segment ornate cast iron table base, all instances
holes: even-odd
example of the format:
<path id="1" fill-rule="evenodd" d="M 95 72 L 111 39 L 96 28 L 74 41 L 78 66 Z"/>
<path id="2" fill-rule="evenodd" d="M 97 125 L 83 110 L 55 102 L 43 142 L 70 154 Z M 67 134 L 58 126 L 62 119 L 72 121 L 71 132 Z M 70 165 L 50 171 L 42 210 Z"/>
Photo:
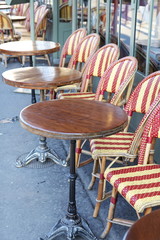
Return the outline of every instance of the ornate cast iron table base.
<path id="1" fill-rule="evenodd" d="M 76 236 L 80 236 L 84 239 L 89 240 L 97 240 L 97 239 L 93 234 L 90 229 L 87 222 L 82 218 L 78 215 L 77 215 L 75 220 L 73 220 L 67 217 L 67 216 L 58 221 L 56 225 L 54 226 L 53 227 L 49 233 L 44 239 L 42 238 L 39 239 L 42 240 L 51 240 L 60 235 L 65 234 L 66 234 L 68 240 L 71 240 L 76 238 Z"/>
<path id="2" fill-rule="evenodd" d="M 60 159 L 56 153 L 47 146 L 46 142 L 46 138 L 42 136 L 40 136 L 39 141 L 39 146 L 32 150 L 27 156 L 24 160 L 17 160 L 16 163 L 16 167 L 23 167 L 30 163 L 32 161 L 36 160 L 42 163 L 46 162 L 48 158 L 49 159 L 53 161 L 58 164 L 62 165 L 63 166 L 67 166 L 67 162 Z"/>

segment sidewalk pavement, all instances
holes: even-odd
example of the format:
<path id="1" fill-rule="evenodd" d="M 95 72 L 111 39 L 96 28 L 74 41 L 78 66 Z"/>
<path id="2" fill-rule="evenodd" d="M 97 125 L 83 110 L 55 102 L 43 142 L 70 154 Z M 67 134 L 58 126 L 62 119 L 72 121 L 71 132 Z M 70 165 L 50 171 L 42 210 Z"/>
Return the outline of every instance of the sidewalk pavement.
<path id="1" fill-rule="evenodd" d="M 1 144 L 0 157 L 1 161 L 0 174 L 0 180 L 1 184 L 0 191 L 0 240 L 37 240 L 41 237 L 44 237 L 58 220 L 65 215 L 68 201 L 68 185 L 69 167 L 65 167 L 49 162 L 45 164 L 31 163 L 26 167 L 16 168 L 15 163 L 17 158 L 22 158 L 31 150 L 37 146 L 38 142 L 38 137 L 23 129 L 16 118 L 24 107 L 31 103 L 31 98 L 30 94 L 14 93 L 15 88 L 7 85 L 0 80 L 0 94 L 1 98 L 0 105 L 0 140 Z M 102 205 L 99 216 L 95 218 L 92 217 L 97 191 L 97 183 L 90 192 L 87 188 L 90 181 L 93 162 L 83 167 L 77 169 L 76 194 L 77 208 L 80 215 L 88 221 L 90 227 L 98 239 L 103 230 L 105 225 L 109 203 L 109 199 L 102 203 Z M 65 159 L 69 150 L 69 141 L 52 139 L 47 139 L 48 145 L 55 150 L 62 159 Z M 133 209 L 121 198 L 120 204 L 117 208 L 117 216 L 122 217 L 127 217 L 131 219 L 136 219 L 136 215 Z M 112 240 L 121 240 L 128 228 L 114 224 L 109 234 L 105 239 Z M 0 77 L 2 72 L 14 68 L 21 67 L 21 64 L 11 58 L 6 69 L 2 63 L 0 63 Z M 64 235 L 56 238 L 58 240 L 63 240 L 67 239 Z M 37 95 L 37 100 L 39 99 L 39 95 Z M 75 238 L 80 240 L 81 238 Z"/>

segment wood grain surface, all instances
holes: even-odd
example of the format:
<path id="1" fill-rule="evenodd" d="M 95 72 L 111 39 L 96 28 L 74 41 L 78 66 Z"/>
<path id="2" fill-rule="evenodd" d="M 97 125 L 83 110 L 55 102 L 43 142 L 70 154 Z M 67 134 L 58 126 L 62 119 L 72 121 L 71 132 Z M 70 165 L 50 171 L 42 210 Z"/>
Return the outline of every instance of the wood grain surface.
<path id="1" fill-rule="evenodd" d="M 48 89 L 64 85 L 66 85 L 80 82 L 81 80 L 81 74 L 79 71 L 72 69 L 60 67 L 43 66 L 45 67 L 31 67 L 19 68 L 10 70 L 3 72 L 2 77 L 3 81 L 7 84 L 12 86 L 17 87 L 32 89 Z"/>
<path id="2" fill-rule="evenodd" d="M 123 130 L 127 123 L 127 116 L 125 112 L 119 107 L 106 103 L 98 101 L 81 100 L 79 99 L 72 100 L 66 99 L 59 100 L 47 101 L 31 105 L 23 109 L 20 114 L 20 122 L 23 128 L 35 134 L 47 137 L 50 137 L 62 139 L 68 139 L 72 140 L 81 139 L 88 139 L 100 137 L 110 135 Z"/>
<path id="3" fill-rule="evenodd" d="M 33 41 L 29 40 L 27 41 L 17 41 L 4 43 L 0 45 L 0 53 L 11 55 L 20 56 L 42 55 L 47 54 L 59 51 L 60 49 L 60 44 L 58 43 L 53 42 L 49 41 Z"/>

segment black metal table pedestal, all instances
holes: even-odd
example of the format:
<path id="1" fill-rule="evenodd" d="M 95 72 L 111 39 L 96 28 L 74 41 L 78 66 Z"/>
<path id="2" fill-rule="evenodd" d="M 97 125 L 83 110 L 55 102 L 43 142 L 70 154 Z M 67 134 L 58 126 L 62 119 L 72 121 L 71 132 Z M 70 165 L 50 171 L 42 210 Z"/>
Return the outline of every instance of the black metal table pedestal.
<path id="1" fill-rule="evenodd" d="M 65 217 L 59 220 L 49 233 L 44 239 L 40 238 L 40 240 L 51 240 L 60 235 L 65 234 L 66 234 L 68 240 L 76 239 L 75 238 L 76 236 L 80 236 L 84 239 L 89 240 L 97 240 L 97 239 L 92 232 L 89 227 L 88 223 L 82 218 L 81 218 L 77 212 L 76 206 L 75 193 L 75 189 L 76 177 L 77 177 L 75 169 L 75 152 L 76 140 L 71 140 L 70 149 L 70 166 L 69 187 L 69 200 L 67 213 Z"/>

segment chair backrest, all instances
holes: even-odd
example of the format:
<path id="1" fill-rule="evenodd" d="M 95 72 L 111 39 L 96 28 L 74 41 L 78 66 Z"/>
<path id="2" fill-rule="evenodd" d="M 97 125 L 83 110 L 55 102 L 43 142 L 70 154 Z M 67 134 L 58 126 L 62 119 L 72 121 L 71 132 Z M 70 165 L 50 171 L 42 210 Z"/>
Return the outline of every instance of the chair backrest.
<path id="1" fill-rule="evenodd" d="M 154 102 L 155 107 L 154 107 L 147 120 L 147 122 L 143 130 L 142 138 L 140 147 L 138 160 L 138 164 L 147 164 L 149 160 L 150 151 L 153 143 L 155 143 L 155 138 L 160 138 L 160 95 L 158 95 L 158 96 Z"/>
<path id="2" fill-rule="evenodd" d="M 87 33 L 85 28 L 79 28 L 70 35 L 65 42 L 65 43 L 62 49 L 60 59 L 59 65 L 60 67 L 64 67 L 65 66 L 65 62 L 67 55 L 70 56 L 72 56 L 75 50 L 75 49 L 81 40 L 81 39 L 85 37 Z"/>
<path id="3" fill-rule="evenodd" d="M 49 9 L 46 9 L 41 16 L 42 17 L 38 19 L 38 21 L 36 25 L 35 34 L 35 38 L 38 39 L 36 38 L 41 37 L 41 40 L 45 40 L 46 33 L 47 23 L 47 18 L 49 11 Z"/>
<path id="4" fill-rule="evenodd" d="M 100 36 L 98 34 L 94 33 L 92 34 L 90 34 L 83 38 L 76 48 L 73 55 L 70 60 L 68 66 L 69 68 L 76 69 L 78 66 L 78 70 L 82 71 L 82 73 L 85 69 L 87 65 L 86 63 L 83 68 L 83 63 L 89 62 L 89 58 L 93 55 L 98 48 L 99 46 L 100 40 Z"/>
<path id="5" fill-rule="evenodd" d="M 105 71 L 110 65 L 110 64 L 118 59 L 120 51 L 117 45 L 113 44 L 107 44 L 96 51 L 90 59 L 90 60 L 83 74 L 82 79 L 81 89 L 80 92 L 85 92 L 88 90 L 89 82 L 90 82 L 92 77 L 101 77 Z"/>
<path id="6" fill-rule="evenodd" d="M 127 101 L 129 97 L 132 87 L 134 79 L 135 74 L 137 70 L 138 63 L 136 59 L 136 58 L 128 56 L 120 59 L 111 64 L 109 68 L 105 71 L 98 85 L 96 93 L 95 100 L 102 100 L 106 91 L 108 94 L 107 93 L 108 98 L 107 101 L 110 102 L 115 105 L 124 105 Z"/>
<path id="7" fill-rule="evenodd" d="M 8 16 L 2 12 L 0 12 L 0 42 L 4 42 L 5 41 L 4 36 L 7 34 L 10 38 L 10 40 L 13 40 L 14 38 L 14 30 L 12 22 Z"/>
<path id="8" fill-rule="evenodd" d="M 19 6 L 18 10 L 17 15 L 22 16 L 26 16 L 27 11 L 29 7 L 30 3 L 22 3 L 24 4 L 19 4 Z"/>
<path id="9" fill-rule="evenodd" d="M 160 89 L 160 71 L 158 71 L 151 74 L 142 80 L 137 86 L 132 93 L 124 109 L 128 115 L 128 126 L 133 113 L 133 112 L 144 113 L 146 113 L 148 110 L 150 106 L 159 93 Z"/>
<path id="10" fill-rule="evenodd" d="M 47 5 L 41 5 L 38 7 L 37 8 L 35 12 L 35 19 L 34 20 L 35 24 L 37 24 L 39 20 L 40 18 L 41 20 L 41 17 L 44 13 L 47 7 Z"/>
<path id="11" fill-rule="evenodd" d="M 159 127 L 160 126 L 160 122 L 158 122 L 160 115 L 158 111 L 160 110 L 160 89 L 159 87 L 159 91 L 148 110 L 145 114 L 137 128 L 134 134 L 132 141 L 128 150 L 132 155 L 136 154 L 139 148 L 139 147 L 141 143 L 141 152 L 144 152 L 140 154 L 139 157 L 138 163 L 141 164 L 148 161 L 147 155 L 146 156 L 144 161 L 143 157 L 146 149 L 146 145 L 147 143 L 151 144 L 153 139 L 154 138 L 158 136 L 156 134 L 159 132 L 156 132 Z M 146 155 L 147 153 L 148 155 L 150 151 L 148 147 L 148 153 L 146 151 Z M 149 132 L 150 130 L 151 129 L 154 131 Z M 156 119 L 157 123 L 155 121 Z M 142 136 L 143 133 L 143 138 Z M 151 134 L 150 136 L 148 135 Z M 155 127 L 154 125 L 155 123 Z"/>
<path id="12" fill-rule="evenodd" d="M 29 7 L 26 14 L 26 19 L 24 25 L 28 32 L 30 31 L 30 7 Z M 36 10 L 38 7 L 38 1 L 37 1 L 35 2 L 34 3 L 34 15 L 36 11 Z"/>

